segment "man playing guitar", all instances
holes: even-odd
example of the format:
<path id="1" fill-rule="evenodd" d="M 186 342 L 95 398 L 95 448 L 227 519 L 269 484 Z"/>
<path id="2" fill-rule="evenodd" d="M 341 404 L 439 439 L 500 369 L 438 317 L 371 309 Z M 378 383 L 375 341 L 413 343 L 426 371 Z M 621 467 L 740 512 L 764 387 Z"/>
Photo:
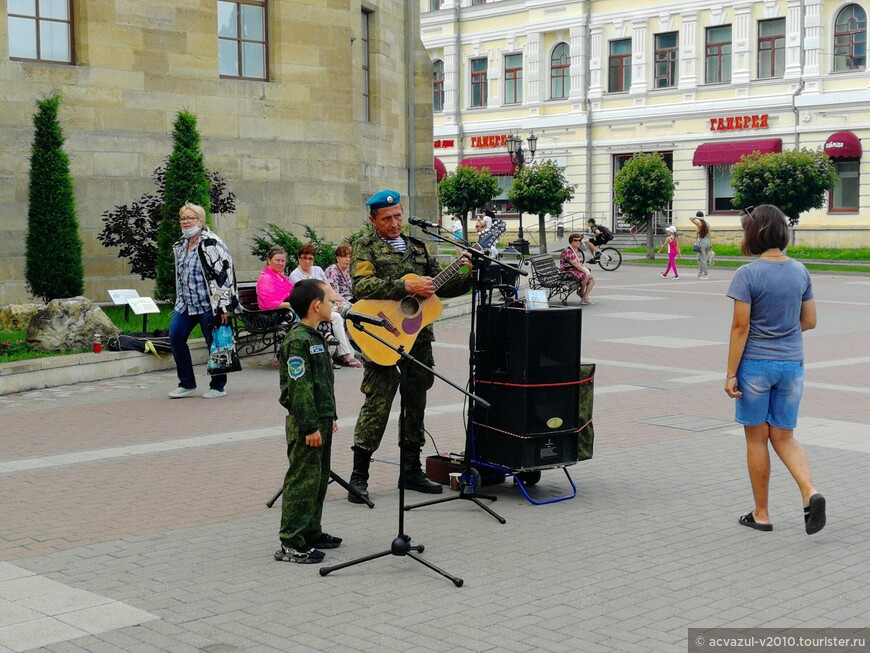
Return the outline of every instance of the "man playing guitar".
<path id="1" fill-rule="evenodd" d="M 365 300 L 391 300 L 405 303 L 409 300 L 426 300 L 438 293 L 445 297 L 458 296 L 468 291 L 471 285 L 470 267 L 440 286 L 436 279 L 441 271 L 435 259 L 430 256 L 423 241 L 402 235 L 403 215 L 398 191 L 384 190 L 368 199 L 369 217 L 375 232 L 360 239 L 354 248 L 350 271 L 357 305 L 365 305 Z M 380 365 L 366 358 L 361 389 L 366 396 L 355 427 L 353 469 L 349 482 L 360 494 L 367 496 L 370 458 L 380 445 L 399 384 L 399 371 L 395 365 Z M 419 366 L 402 362 L 406 393 L 405 449 L 402 461 L 405 488 L 431 494 L 442 493 L 442 486 L 427 479 L 422 471 L 421 454 L 425 441 L 423 424 L 427 392 L 434 382 L 433 375 Z M 431 368 L 434 362 L 431 343 L 434 339 L 432 325 L 409 318 L 406 331 L 416 330 L 409 354 Z M 348 500 L 353 503 L 363 503 L 354 493 L 349 493 Z M 361 333 L 356 339 L 373 339 Z M 400 324 L 391 328 L 398 333 Z"/>

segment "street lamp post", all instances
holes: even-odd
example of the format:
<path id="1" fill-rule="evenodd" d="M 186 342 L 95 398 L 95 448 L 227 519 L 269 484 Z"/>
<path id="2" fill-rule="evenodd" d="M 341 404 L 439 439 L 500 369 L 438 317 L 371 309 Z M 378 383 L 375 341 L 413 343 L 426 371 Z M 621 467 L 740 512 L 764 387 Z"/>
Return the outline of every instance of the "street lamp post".
<path id="1" fill-rule="evenodd" d="M 535 155 L 538 137 L 532 131 L 527 138 L 527 150 L 523 146 L 523 141 L 521 137 L 513 133 L 510 134 L 507 139 L 507 149 L 511 162 L 515 165 L 518 170 L 522 170 L 525 164 L 532 161 Z M 528 243 L 524 238 L 522 222 L 522 213 L 520 213 L 520 221 L 517 240 L 510 244 L 516 249 L 526 256 L 529 252 Z"/>

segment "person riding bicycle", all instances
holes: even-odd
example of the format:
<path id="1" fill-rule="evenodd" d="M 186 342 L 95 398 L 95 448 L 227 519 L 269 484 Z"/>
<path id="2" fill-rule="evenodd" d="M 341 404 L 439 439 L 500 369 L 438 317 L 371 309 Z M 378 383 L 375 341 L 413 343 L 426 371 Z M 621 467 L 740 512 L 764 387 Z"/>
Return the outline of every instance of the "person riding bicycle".
<path id="1" fill-rule="evenodd" d="M 614 237 L 612 233 L 607 227 L 597 224 L 594 218 L 590 218 L 587 222 L 589 230 L 592 235 L 585 243 L 592 256 L 589 262 L 593 263 L 597 262 L 601 255 L 599 248 L 609 242 Z"/>

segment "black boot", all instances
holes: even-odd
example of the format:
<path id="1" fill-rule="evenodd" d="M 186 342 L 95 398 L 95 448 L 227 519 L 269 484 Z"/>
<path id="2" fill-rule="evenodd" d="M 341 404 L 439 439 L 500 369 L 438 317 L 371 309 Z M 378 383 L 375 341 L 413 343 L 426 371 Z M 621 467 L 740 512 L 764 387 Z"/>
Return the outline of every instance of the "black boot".
<path id="1" fill-rule="evenodd" d="M 361 496 L 368 498 L 367 482 L 369 477 L 369 468 L 371 460 L 371 452 L 355 446 L 352 449 L 354 453 L 352 473 L 349 480 L 349 485 L 355 489 Z M 352 492 L 348 492 L 348 501 L 352 503 L 361 504 L 365 503 L 362 499 Z"/>
<path id="2" fill-rule="evenodd" d="M 422 470 L 421 457 L 421 448 L 406 445 L 405 450 L 402 456 L 402 463 L 405 489 L 418 491 L 423 493 L 436 494 L 442 493 L 443 489 L 441 484 L 431 481 L 425 476 Z"/>

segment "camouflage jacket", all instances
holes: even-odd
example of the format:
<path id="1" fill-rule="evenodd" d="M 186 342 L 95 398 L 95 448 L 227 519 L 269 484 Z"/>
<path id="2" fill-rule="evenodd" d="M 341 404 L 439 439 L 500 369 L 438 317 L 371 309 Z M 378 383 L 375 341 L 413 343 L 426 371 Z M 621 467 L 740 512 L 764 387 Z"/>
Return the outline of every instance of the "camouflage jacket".
<path id="1" fill-rule="evenodd" d="M 334 374 L 329 351 L 323 335 L 318 331 L 300 322 L 291 328 L 283 342 L 279 353 L 281 394 L 279 401 L 294 419 L 301 435 L 310 435 L 319 429 L 323 418 L 337 418 L 334 391 Z"/>
<path id="2" fill-rule="evenodd" d="M 416 238 L 403 236 L 408 248 L 404 253 L 394 249 L 377 234 L 370 234 L 360 239 L 354 247 L 350 270 L 353 287 L 353 296 L 357 299 L 378 299 L 401 300 L 407 295 L 402 277 L 408 274 L 436 277 L 440 271 L 437 261 L 429 255 L 424 242 Z M 468 272 L 458 274 L 437 290 L 438 297 L 452 297 L 464 294 L 471 288 L 471 278 Z M 434 338 L 431 325 L 421 331 L 420 337 L 430 340 Z"/>

